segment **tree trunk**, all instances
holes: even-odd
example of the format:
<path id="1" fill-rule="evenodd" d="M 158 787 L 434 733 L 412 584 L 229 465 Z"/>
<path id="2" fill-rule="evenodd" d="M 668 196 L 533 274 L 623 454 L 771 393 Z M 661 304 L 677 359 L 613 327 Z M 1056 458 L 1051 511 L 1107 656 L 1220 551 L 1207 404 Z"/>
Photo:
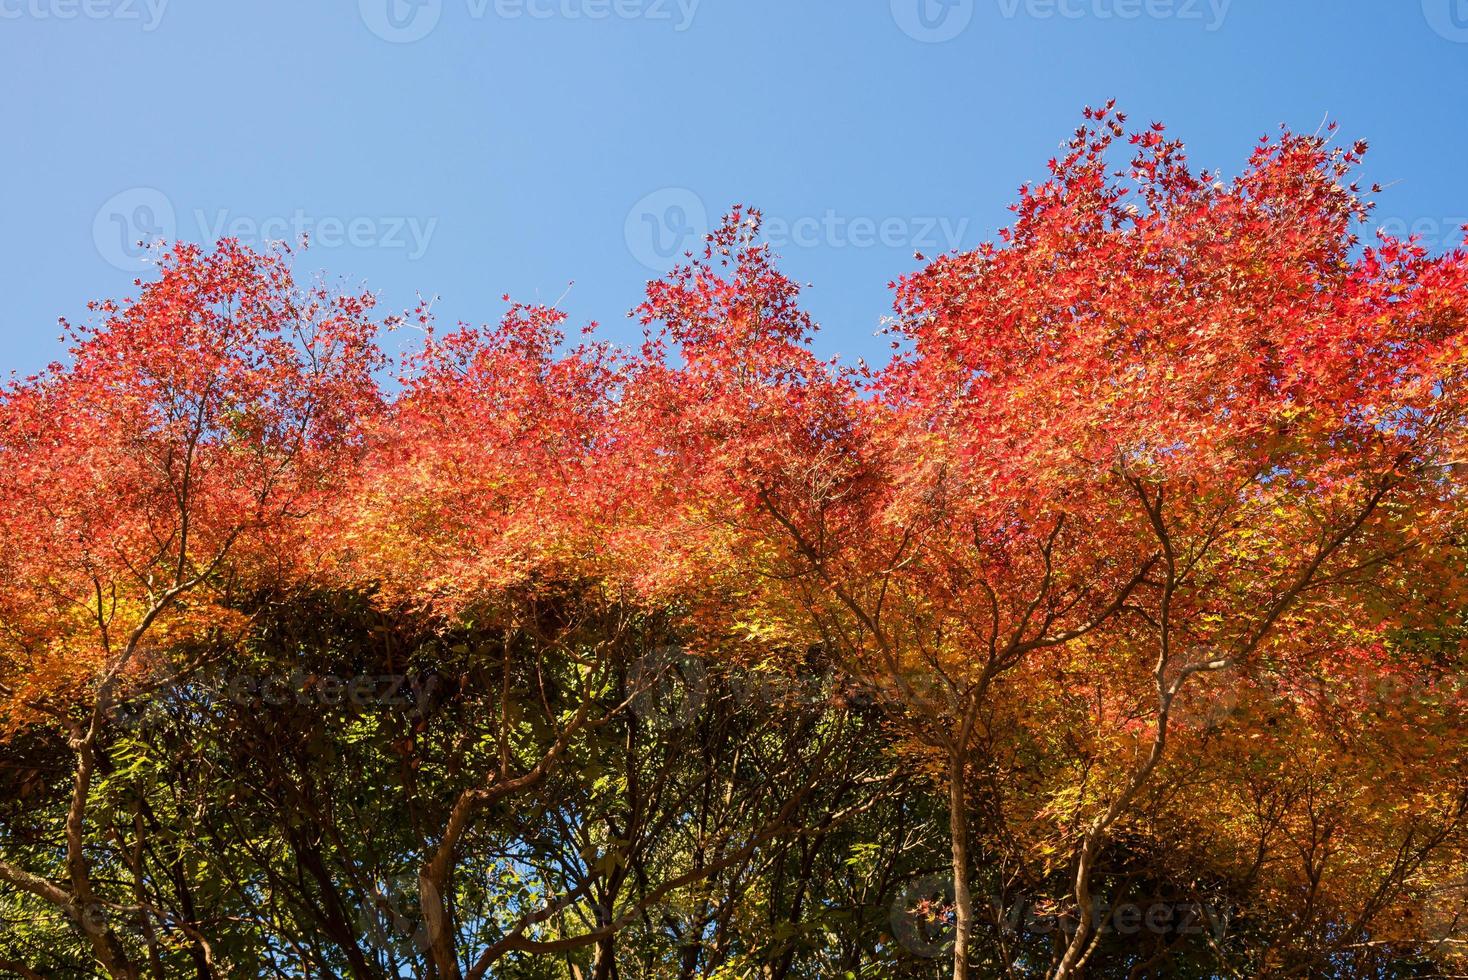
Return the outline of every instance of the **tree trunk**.
<path id="1" fill-rule="evenodd" d="M 427 937 L 428 953 L 436 975 L 441 980 L 457 980 L 461 976 L 450 909 L 445 897 L 448 893 L 447 881 L 450 856 L 445 851 L 442 862 L 431 862 L 419 871 L 419 896 Z"/>
<path id="2" fill-rule="evenodd" d="M 615 980 L 616 976 L 615 961 L 615 935 L 609 935 L 597 941 L 594 950 L 592 980 Z"/>
<path id="3" fill-rule="evenodd" d="M 92 727 L 71 739 L 76 762 L 73 783 L 73 795 L 66 823 L 66 862 L 72 897 L 68 912 L 76 928 L 90 943 L 94 957 L 107 973 L 116 980 L 141 980 L 141 971 L 131 961 L 122 943 L 108 920 L 108 916 L 94 891 L 84 844 L 86 806 L 97 761 L 95 745 L 96 728 L 95 721 Z"/>
<path id="4" fill-rule="evenodd" d="M 965 762 L 961 748 L 950 753 L 950 830 L 952 845 L 952 866 L 955 909 L 953 968 L 953 980 L 969 980 L 969 956 L 974 920 L 969 875 L 965 776 Z"/>

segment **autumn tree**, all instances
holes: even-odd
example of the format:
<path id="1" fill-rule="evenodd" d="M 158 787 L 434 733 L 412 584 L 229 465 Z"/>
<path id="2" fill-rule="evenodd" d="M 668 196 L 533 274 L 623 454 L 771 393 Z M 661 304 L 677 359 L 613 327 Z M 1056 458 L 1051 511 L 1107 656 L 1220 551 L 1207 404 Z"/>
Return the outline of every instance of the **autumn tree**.
<path id="1" fill-rule="evenodd" d="M 425 619 L 447 635 L 468 632 L 477 662 L 463 674 L 480 679 L 460 695 L 481 705 L 485 724 L 459 716 L 454 729 L 413 734 L 403 749 L 412 766 L 442 765 L 450 797 L 425 808 L 435 826 L 420 829 L 417 900 L 424 913 L 430 975 L 474 980 L 525 954 L 547 958 L 593 949 L 592 978 L 613 977 L 617 934 L 656 914 L 678 921 L 662 908 L 762 863 L 773 842 L 811 820 L 809 798 L 839 769 L 844 716 L 817 711 L 800 723 L 801 738 L 749 725 L 735 744 L 719 726 L 732 722 L 719 711 L 697 716 L 702 739 L 651 729 L 637 711 L 665 689 L 666 675 L 704 638 L 709 608 L 727 609 L 735 601 L 719 581 L 649 576 L 625 542 L 641 540 L 649 513 L 630 453 L 640 450 L 616 428 L 629 368 L 626 357 L 600 342 L 566 348 L 557 309 L 513 305 L 497 325 L 437 333 L 425 308 L 415 317 L 424 345 L 405 363 L 401 392 L 371 429 L 354 490 L 345 495 L 322 552 L 341 583 Z M 522 807 L 566 822 L 566 834 L 581 835 L 572 873 L 564 856 L 537 858 L 533 841 L 506 840 L 491 815 Z M 616 795 L 593 791 L 582 815 L 570 811 L 589 772 L 602 770 L 597 745 L 607 757 L 626 754 L 631 768 Z M 705 759 L 691 787 L 667 785 L 682 751 Z M 471 913 L 465 889 L 503 896 L 498 908 Z M 584 812 L 604 812 L 607 796 L 624 807 L 597 826 L 583 825 Z M 557 865 L 532 885 L 505 869 Z M 679 953 L 692 965 L 705 957 L 696 949 Z M 690 828 L 687 807 L 702 815 Z M 743 761 L 730 771 L 727 752 Z"/>
<path id="2" fill-rule="evenodd" d="M 648 369 L 671 405 L 654 458 L 690 493 L 679 537 L 702 533 L 716 559 L 744 569 L 762 584 L 750 614 L 841 650 L 852 672 L 889 690 L 918 746 L 933 752 L 949 796 L 955 906 L 954 976 L 968 976 L 974 920 L 969 821 L 977 788 L 982 809 L 1002 813 L 1015 802 L 1003 712 L 1056 672 L 1071 689 L 1101 689 L 1089 725 L 1120 713 L 1128 722 L 1037 809 L 1005 820 L 1064 828 L 1048 846 L 1065 854 L 1073 929 L 1046 970 L 1058 979 L 1080 974 L 1098 947 L 1106 922 L 1093 920 L 1098 863 L 1168 768 L 1178 715 L 1214 688 L 1269 673 L 1297 681 L 1327 662 L 1358 671 L 1394 671 L 1389 633 L 1458 601 L 1457 466 L 1463 419 L 1460 376 L 1468 265 L 1461 254 L 1431 259 L 1416 245 L 1387 240 L 1360 251 L 1354 234 L 1370 207 L 1348 178 L 1366 147 L 1332 149 L 1329 138 L 1288 135 L 1261 144 L 1237 180 L 1189 170 L 1181 145 L 1155 126 L 1130 137 L 1134 157 L 1119 170 L 1109 154 L 1126 121 L 1109 106 L 1091 113 L 1043 184 L 1026 187 L 1002 242 L 938 259 L 898 285 L 897 356 L 868 385 L 809 354 L 796 292 L 736 213 L 702 257 L 651 288 L 643 319 L 661 324 L 687 366 Z M 1443 819 L 1456 828 L 1461 809 L 1447 791 Z"/>
<path id="3" fill-rule="evenodd" d="M 1462 487 L 1468 254 L 1430 255 L 1415 242 L 1357 240 L 1374 195 L 1352 183 L 1367 148 L 1287 132 L 1257 145 L 1238 178 L 1194 169 L 1161 125 L 1133 132 L 1111 104 L 1087 116 L 995 243 L 936 258 L 897 283 L 891 360 L 874 368 L 819 358 L 799 290 L 759 238 L 759 213 L 737 207 L 701 250 L 647 288 L 639 349 L 566 341 L 560 310 L 515 304 L 494 325 L 436 329 L 427 305 L 387 323 L 421 335 L 386 383 L 371 296 L 295 285 L 287 253 L 177 245 L 134 300 L 96 305 L 97 325 L 71 328 L 71 359 L 0 394 L 0 767 L 17 785 L 0 804 L 0 917 L 37 920 L 0 936 L 0 970 L 92 969 L 120 977 L 234 974 L 536 978 L 893 976 L 1403 976 L 1461 968 L 1468 911 Z"/>
<path id="4" fill-rule="evenodd" d="M 0 878 L 62 909 L 91 944 L 98 963 L 113 977 L 140 976 L 117 930 L 116 917 L 139 914 L 126 896 L 100 892 L 84 842 L 102 735 L 134 686 L 177 668 L 171 658 L 202 649 L 225 651 L 242 625 L 230 607 L 233 594 L 297 575 L 292 559 L 303 521 L 351 459 L 358 443 L 355 425 L 379 405 L 371 298 L 295 287 L 286 253 L 260 255 L 227 240 L 212 252 L 181 244 L 162 257 L 157 280 L 142 285 L 137 300 L 94 304 L 99 326 L 65 326 L 73 341 L 70 361 L 7 387 L 0 404 L 0 496 L 5 501 L 0 551 L 6 584 L 0 599 L 0 682 L 7 728 L 38 722 L 64 731 L 74 762 L 60 877 L 0 860 Z"/>
<path id="5" fill-rule="evenodd" d="M 1134 158 L 1114 173 L 1107 153 L 1126 121 L 1109 106 L 1094 112 L 1042 185 L 1026 188 L 1003 243 L 938 261 L 900 287 L 901 329 L 913 346 L 884 372 L 880 387 L 903 431 L 901 495 L 931 543 L 909 568 L 941 611 L 957 671 L 984 682 L 1047 647 L 1096 648 L 1103 670 L 1143 664 L 1156 699 L 1132 755 L 1106 761 L 1106 777 L 1057 810 L 1073 827 L 1068 844 L 1078 925 L 1051 973 L 1064 978 L 1081 972 L 1100 932 L 1088 918 L 1097 859 L 1166 761 L 1175 710 L 1211 681 L 1258 677 L 1265 670 L 1296 680 L 1326 658 L 1393 669 L 1367 659 L 1388 628 L 1431 615 L 1437 602 L 1458 600 L 1455 465 L 1463 429 L 1462 383 L 1467 263 L 1461 254 L 1433 260 L 1412 244 L 1387 241 L 1354 254 L 1368 206 L 1348 178 L 1366 147 L 1332 149 L 1328 138 L 1290 135 L 1261 143 L 1243 176 L 1228 182 L 1188 169 L 1182 146 L 1156 126 L 1131 136 Z"/>

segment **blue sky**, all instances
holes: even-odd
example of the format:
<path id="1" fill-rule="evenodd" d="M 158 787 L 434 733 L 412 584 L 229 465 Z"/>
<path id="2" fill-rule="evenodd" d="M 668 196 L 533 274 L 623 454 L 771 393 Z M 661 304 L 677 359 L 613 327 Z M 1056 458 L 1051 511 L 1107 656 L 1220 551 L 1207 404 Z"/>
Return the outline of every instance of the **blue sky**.
<path id="1" fill-rule="evenodd" d="M 442 320 L 497 320 L 501 294 L 562 304 L 576 323 L 597 318 L 615 340 L 638 336 L 625 314 L 671 255 L 735 201 L 761 206 L 790 273 L 813 284 L 807 303 L 823 325 L 821 352 L 879 358 L 885 346 L 874 334 L 891 305 L 886 282 L 914 266 L 913 252 L 976 246 L 1003 224 L 1019 183 L 1036 176 L 1088 104 L 1116 97 L 1137 121 L 1159 119 L 1189 142 L 1194 163 L 1236 171 L 1256 138 L 1283 123 L 1312 132 L 1328 113 L 1349 137 L 1372 141 L 1367 176 L 1388 185 L 1377 218 L 1397 232 L 1415 227 L 1433 246 L 1449 247 L 1468 218 L 1468 0 L 247 0 L 0 0 L 0 110 L 6 147 L 0 168 L 0 370 L 33 371 L 60 353 L 55 318 L 83 316 L 86 299 L 129 294 L 140 263 L 129 242 L 159 233 L 200 241 L 228 232 L 252 241 L 311 233 L 316 243 L 297 266 L 370 286 L 393 311 L 431 295 Z"/>

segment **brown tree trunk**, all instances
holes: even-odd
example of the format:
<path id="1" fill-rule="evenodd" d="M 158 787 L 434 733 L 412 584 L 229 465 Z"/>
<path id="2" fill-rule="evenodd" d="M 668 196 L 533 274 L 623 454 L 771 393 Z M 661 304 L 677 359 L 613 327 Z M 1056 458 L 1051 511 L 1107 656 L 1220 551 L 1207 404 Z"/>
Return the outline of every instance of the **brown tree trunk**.
<path id="1" fill-rule="evenodd" d="M 108 916 L 93 889 L 84 843 L 86 806 L 97 761 L 95 745 L 96 722 L 91 727 L 73 738 L 72 747 L 77 761 L 73 782 L 73 796 L 66 823 L 66 862 L 72 897 L 69 913 L 76 927 L 90 943 L 94 957 L 108 975 L 119 980 L 140 980 L 141 972 L 131 960 L 109 921 Z"/>
<path id="2" fill-rule="evenodd" d="M 615 957 L 615 940 L 614 935 L 609 935 L 599 939 L 594 948 L 594 953 L 592 975 L 592 980 L 616 980 Z"/>
<path id="3" fill-rule="evenodd" d="M 952 750 L 950 757 L 950 830 L 952 845 L 952 864 L 955 910 L 953 969 L 954 980 L 969 980 L 969 958 L 974 919 L 969 877 L 965 775 L 965 765 L 962 748 Z"/>

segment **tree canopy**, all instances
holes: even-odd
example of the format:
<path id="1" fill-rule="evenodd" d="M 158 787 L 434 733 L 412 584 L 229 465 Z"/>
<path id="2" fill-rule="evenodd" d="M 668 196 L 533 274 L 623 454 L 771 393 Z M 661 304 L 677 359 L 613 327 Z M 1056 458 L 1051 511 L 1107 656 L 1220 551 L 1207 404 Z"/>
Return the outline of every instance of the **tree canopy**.
<path id="1" fill-rule="evenodd" d="M 133 299 L 93 304 L 94 324 L 68 326 L 70 358 L 0 393 L 0 862 L 0 969 L 33 976 L 568 978 L 1455 976 L 1468 966 L 1468 719 L 1463 640 L 1468 251 L 1435 256 L 1412 240 L 1359 240 L 1375 193 L 1352 182 L 1367 147 L 1286 132 L 1260 141 L 1239 177 L 1190 167 L 1182 143 L 1105 105 L 1087 117 L 994 243 L 934 258 L 895 283 L 891 359 L 874 367 L 820 359 L 799 291 L 759 239 L 759 212 L 736 206 L 703 248 L 646 289 L 639 349 L 566 339 L 560 310 L 512 303 L 495 326 L 437 328 L 427 307 L 383 317 L 372 296 L 296 284 L 291 250 L 173 245 Z M 386 384 L 381 329 L 418 329 L 423 339 Z"/>

